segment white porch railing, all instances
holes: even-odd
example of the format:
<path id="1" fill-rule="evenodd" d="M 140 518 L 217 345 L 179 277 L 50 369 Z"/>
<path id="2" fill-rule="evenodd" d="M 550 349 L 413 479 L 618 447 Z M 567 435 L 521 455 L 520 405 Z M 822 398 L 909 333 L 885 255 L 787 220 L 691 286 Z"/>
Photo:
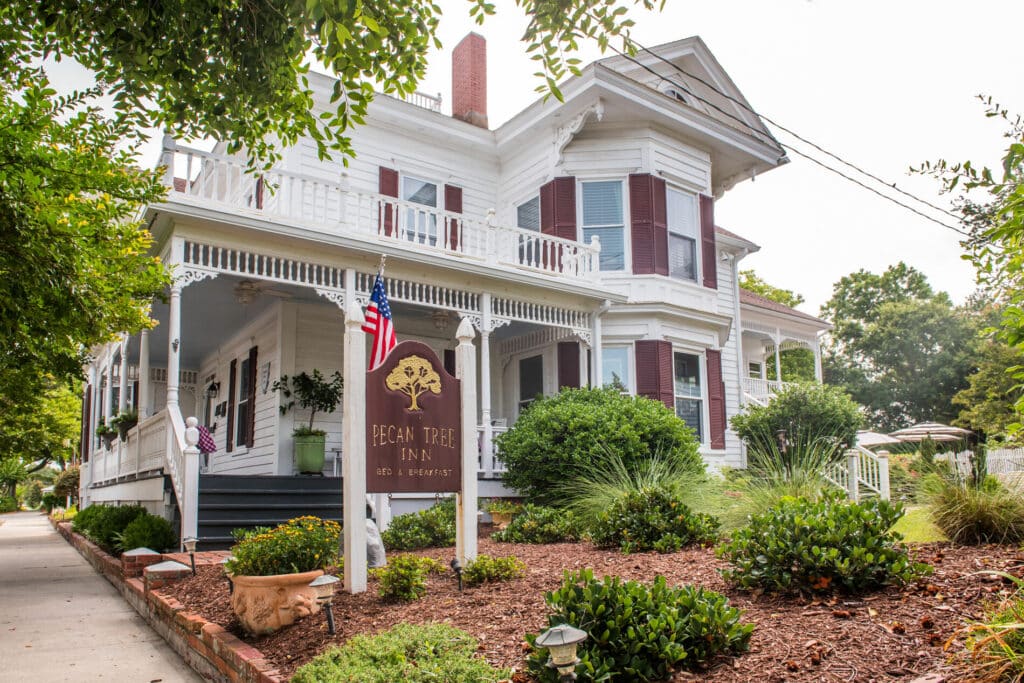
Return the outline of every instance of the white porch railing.
<path id="1" fill-rule="evenodd" d="M 379 194 L 349 191 L 340 183 L 297 172 L 273 169 L 258 177 L 247 174 L 244 160 L 175 145 L 164 152 L 164 162 L 168 167 L 166 183 L 176 183 L 172 195 L 221 206 L 232 211 L 244 210 L 337 234 L 354 234 L 397 245 L 414 245 L 417 250 L 427 250 L 498 265 L 511 266 L 563 277 L 595 279 L 599 271 L 600 244 L 596 238 L 585 244 L 516 227 L 495 225 L 492 214 L 485 219 L 451 212 Z"/>
<path id="2" fill-rule="evenodd" d="M 407 102 L 428 110 L 440 113 L 442 104 L 442 98 L 440 94 L 434 96 L 418 91 L 416 91 L 402 98 Z"/>
<path id="3" fill-rule="evenodd" d="M 499 435 L 508 431 L 508 427 L 491 426 L 492 438 L 491 449 L 484 449 L 485 430 L 484 425 L 478 425 L 478 474 L 488 478 L 504 473 L 507 470 L 504 464 L 500 459 L 497 447 L 493 440 Z"/>
<path id="4" fill-rule="evenodd" d="M 762 405 L 766 404 L 770 397 L 782 389 L 790 385 L 792 383 L 758 378 L 744 377 L 742 380 L 742 389 L 747 399 Z"/>
<path id="5" fill-rule="evenodd" d="M 824 476 L 830 482 L 846 491 L 850 500 L 859 501 L 864 490 L 870 491 L 884 500 L 890 500 L 889 467 L 888 453 L 884 451 L 876 453 L 862 447 L 858 446 L 846 451 L 844 459 L 827 469 Z"/>

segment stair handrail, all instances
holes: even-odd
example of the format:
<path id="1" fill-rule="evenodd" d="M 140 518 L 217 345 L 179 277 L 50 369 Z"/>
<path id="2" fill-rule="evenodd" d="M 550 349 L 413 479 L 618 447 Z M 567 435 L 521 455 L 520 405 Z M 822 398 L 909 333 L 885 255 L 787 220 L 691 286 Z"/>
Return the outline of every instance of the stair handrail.
<path id="1" fill-rule="evenodd" d="M 861 490 L 865 489 L 874 493 L 883 500 L 890 500 L 889 455 L 888 451 L 873 452 L 859 445 L 845 451 L 845 457 L 825 470 L 824 477 L 831 483 L 847 492 L 850 499 L 856 501 L 861 498 Z"/>
<path id="2" fill-rule="evenodd" d="M 198 421 L 194 416 L 184 420 L 177 407 L 168 406 L 167 412 L 168 426 L 168 442 L 166 452 L 166 470 L 170 476 L 181 520 L 180 533 L 180 541 L 189 538 L 196 538 L 198 529 L 198 497 L 199 451 L 197 446 L 199 437 Z M 182 542 L 178 549 L 185 548 Z"/>

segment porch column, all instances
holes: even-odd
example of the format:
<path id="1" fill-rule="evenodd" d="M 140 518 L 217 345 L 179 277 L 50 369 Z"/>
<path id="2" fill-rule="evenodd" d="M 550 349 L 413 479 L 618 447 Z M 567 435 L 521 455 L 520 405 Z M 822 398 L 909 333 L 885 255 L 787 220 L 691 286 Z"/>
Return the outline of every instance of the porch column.
<path id="1" fill-rule="evenodd" d="M 610 302 L 606 300 L 592 313 L 592 338 L 591 355 L 590 374 L 591 386 L 597 388 L 602 386 L 603 371 L 602 354 L 602 324 L 601 317 L 610 307 Z"/>
<path id="2" fill-rule="evenodd" d="M 140 421 L 150 416 L 149 392 L 150 370 L 149 329 L 143 329 L 140 334 L 139 377 L 139 395 L 136 401 L 138 408 L 138 413 Z"/>
<path id="3" fill-rule="evenodd" d="M 170 289 L 168 329 L 168 352 L 167 375 L 166 404 L 169 409 L 179 410 L 179 389 L 180 361 L 179 350 L 180 346 L 181 284 L 173 283 Z"/>
<path id="4" fill-rule="evenodd" d="M 780 355 L 781 335 L 780 331 L 777 327 L 774 341 L 775 345 L 774 352 L 776 376 L 776 381 L 781 384 L 782 379 L 781 370 L 781 359 Z"/>
<path id="5" fill-rule="evenodd" d="M 127 407 L 128 368 L 128 338 L 127 335 L 122 339 L 120 346 L 120 363 L 119 370 L 120 374 L 118 406 L 118 413 L 122 413 L 126 411 Z"/>
<path id="6" fill-rule="evenodd" d="M 480 346 L 480 404 L 483 433 L 482 437 L 481 466 L 487 476 L 491 475 L 494 468 L 493 445 L 493 432 L 491 412 L 491 390 L 489 338 L 491 327 L 491 296 L 490 292 L 483 292 L 481 298 L 481 306 L 482 310 L 480 332 L 481 337 Z"/>
<path id="7" fill-rule="evenodd" d="M 363 593 L 367 588 L 366 516 L 366 407 L 365 402 L 366 354 L 365 337 L 361 327 L 365 319 L 358 302 L 352 297 L 346 297 L 347 307 L 345 318 L 343 373 L 345 379 L 343 395 L 343 482 L 343 518 L 350 521 L 343 526 L 344 588 L 349 593 Z"/>
<path id="8" fill-rule="evenodd" d="M 112 414 L 113 375 L 112 354 L 108 354 L 106 369 L 106 382 L 103 391 L 103 423 L 109 425 Z"/>
<path id="9" fill-rule="evenodd" d="M 820 337 L 816 337 L 814 347 L 815 377 L 816 381 L 820 384 L 823 383 L 822 358 L 820 344 Z"/>

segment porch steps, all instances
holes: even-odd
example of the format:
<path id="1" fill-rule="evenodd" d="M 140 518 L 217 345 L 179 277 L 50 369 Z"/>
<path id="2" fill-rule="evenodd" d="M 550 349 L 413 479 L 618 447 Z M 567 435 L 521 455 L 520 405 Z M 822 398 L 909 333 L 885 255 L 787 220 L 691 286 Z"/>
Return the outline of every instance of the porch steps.
<path id="1" fill-rule="evenodd" d="M 233 544 L 232 530 L 242 528 L 249 529 L 260 526 L 272 527 L 298 516 L 311 515 L 340 522 L 342 518 L 342 486 L 340 478 L 311 476 L 239 476 L 202 474 L 199 481 L 198 518 L 199 547 L 204 550 L 227 549 Z"/>

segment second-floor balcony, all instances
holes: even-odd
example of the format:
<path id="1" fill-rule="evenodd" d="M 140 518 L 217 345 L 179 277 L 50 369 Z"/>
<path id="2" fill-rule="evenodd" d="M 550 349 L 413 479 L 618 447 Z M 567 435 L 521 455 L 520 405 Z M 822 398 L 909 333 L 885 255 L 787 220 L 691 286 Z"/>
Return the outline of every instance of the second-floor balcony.
<path id="1" fill-rule="evenodd" d="M 484 217 L 456 213 L 377 193 L 353 191 L 342 182 L 277 168 L 258 174 L 248 173 L 244 159 L 188 148 L 166 140 L 163 161 L 167 169 L 165 179 L 170 188 L 168 203 L 183 203 L 366 241 L 376 249 L 386 250 L 388 244 L 499 267 L 513 268 L 553 277 L 594 281 L 598 280 L 600 245 L 596 236 L 588 245 L 531 230 L 496 224 L 493 209 Z"/>

